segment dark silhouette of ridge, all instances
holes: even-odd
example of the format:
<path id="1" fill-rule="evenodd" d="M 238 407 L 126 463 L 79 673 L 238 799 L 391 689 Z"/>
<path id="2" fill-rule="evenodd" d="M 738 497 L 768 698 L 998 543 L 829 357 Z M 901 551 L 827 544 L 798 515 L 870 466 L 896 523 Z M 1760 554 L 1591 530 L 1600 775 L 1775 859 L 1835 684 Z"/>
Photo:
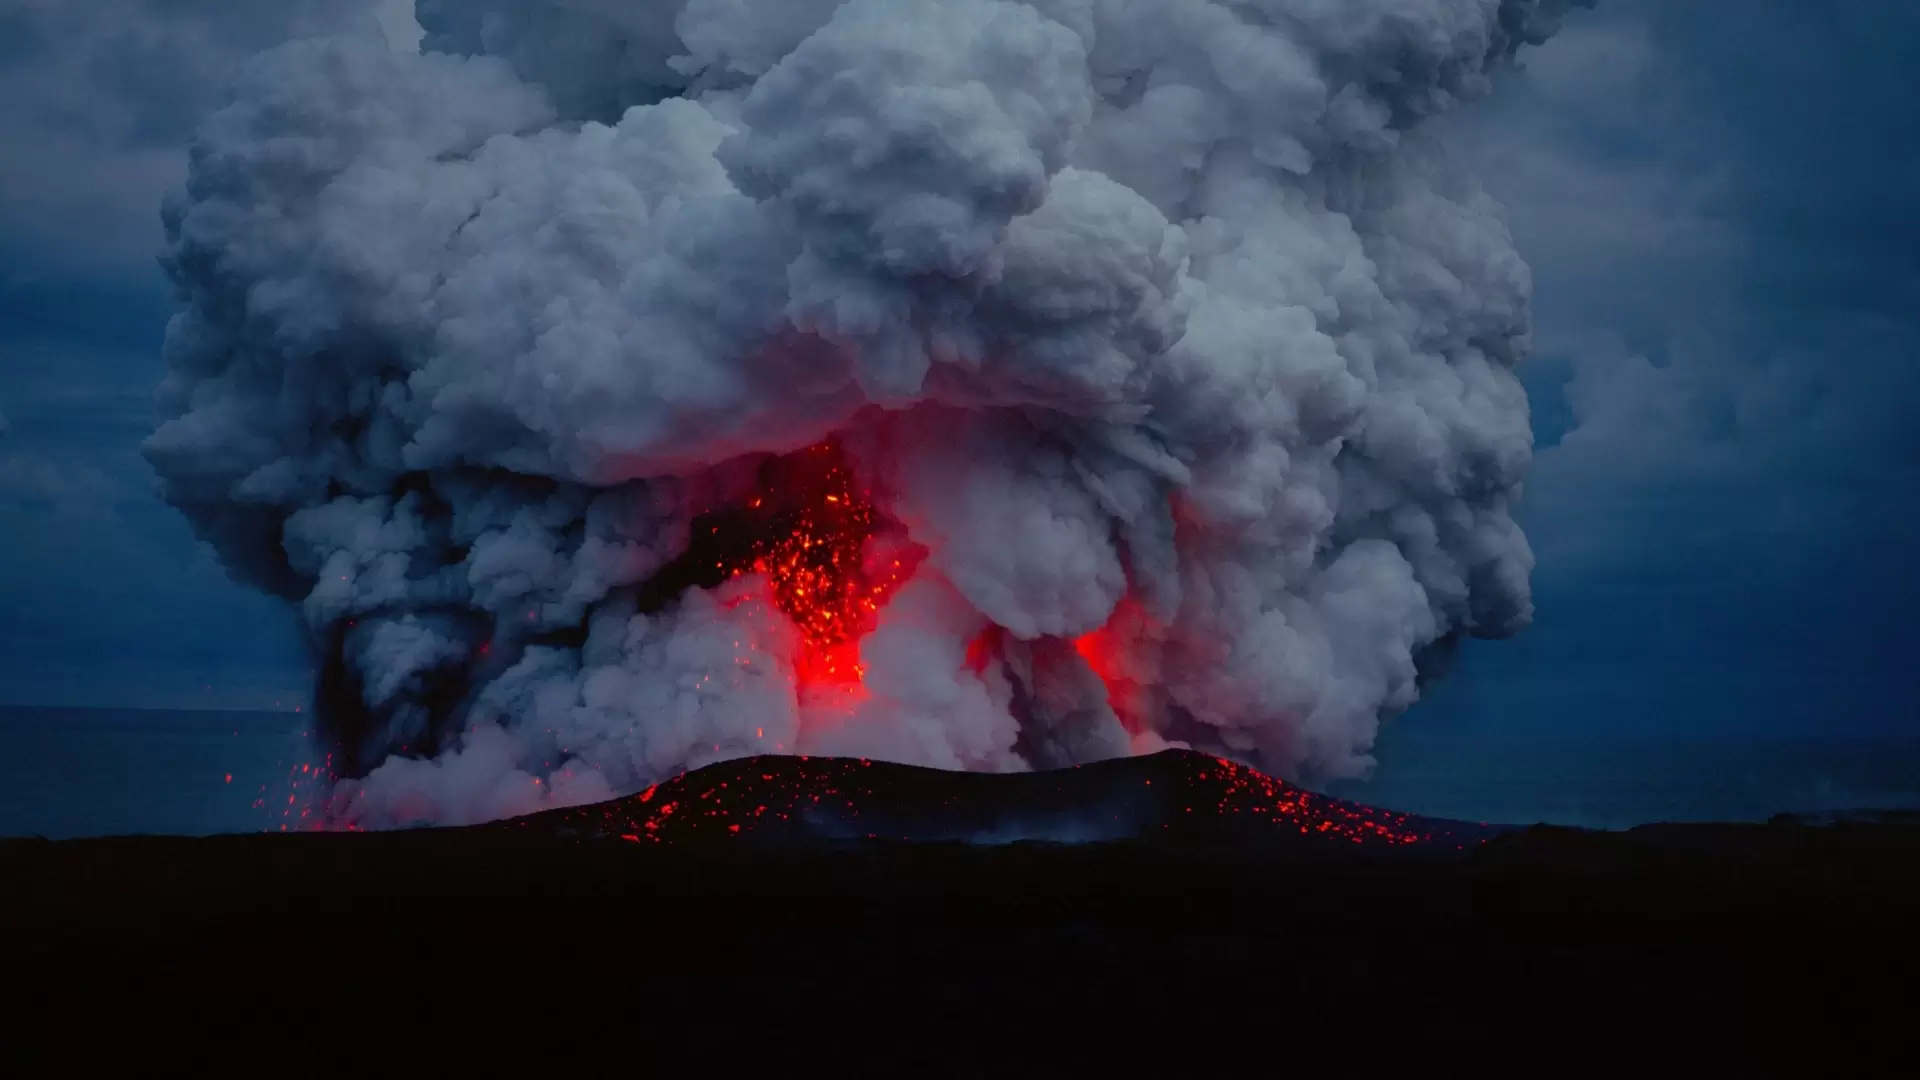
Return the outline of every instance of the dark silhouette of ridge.
<path id="1" fill-rule="evenodd" d="M 841 759 L 754 758 L 701 769 L 631 798 L 466 829 L 0 842 L 0 943 L 16 995 L 9 1035 L 44 1033 L 71 1054 L 77 1031 L 171 1009 L 256 1031 L 279 1024 L 285 1045 L 306 1056 L 329 1031 L 414 1031 L 437 1057 L 452 1043 L 493 1055 L 516 1040 L 545 1049 L 551 1032 L 607 1031 L 665 1062 L 678 1050 L 710 1064 L 756 1044 L 790 1055 L 825 1046 L 828 1066 L 870 1059 L 930 1076 L 1085 1075 L 1092 1046 L 1140 1063 L 1139 1040 L 1156 1035 L 1177 1045 L 1180 1074 L 1246 1073 L 1246 1049 L 1334 1046 L 1358 1069 L 1398 1057 L 1430 1071 L 1436 1052 L 1519 1057 L 1530 1076 L 1629 1072 L 1691 1043 L 1722 1073 L 1731 1051 L 1776 1036 L 1805 1042 L 1824 1062 L 1898 1060 L 1867 1051 L 1877 1038 L 1902 1054 L 1910 1004 L 1897 978 L 1920 963 L 1920 828 L 1888 823 L 1649 826 L 1617 834 L 1547 827 L 1503 830 L 1422 821 L 1313 795 L 1201 754 L 1174 753 L 1034 775 L 966 775 Z M 495 1025 L 486 1040 L 454 1037 L 479 1022 Z M 1103 843 L 980 843 L 1025 838 Z M 1605 1052 L 1625 1067 L 1595 1070 Z"/>
<path id="2" fill-rule="evenodd" d="M 1148 756 L 1118 759 L 1063 770 L 1008 774 L 963 773 L 859 759 L 760 756 L 710 765 L 627 798 L 537 814 L 489 827 L 650 844 L 721 840 L 796 841 L 866 839 L 987 843 L 1137 841 L 1271 845 L 1298 848 L 1463 852 L 1502 832 L 1496 827 L 1406 815 L 1313 793 L 1227 760 L 1191 751 L 1171 750 Z"/>

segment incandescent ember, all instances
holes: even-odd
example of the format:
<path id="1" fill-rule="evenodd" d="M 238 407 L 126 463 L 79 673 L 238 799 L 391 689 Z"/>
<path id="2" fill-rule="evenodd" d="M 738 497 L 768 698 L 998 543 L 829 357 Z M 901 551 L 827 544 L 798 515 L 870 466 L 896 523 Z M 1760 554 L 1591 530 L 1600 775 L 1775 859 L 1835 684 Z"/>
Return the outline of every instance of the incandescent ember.
<path id="1" fill-rule="evenodd" d="M 1471 850 L 1501 831 L 1498 827 L 1415 817 L 1313 793 L 1225 759 L 1179 750 L 1049 772 L 1010 774 L 960 773 L 846 758 L 758 757 L 712 765 L 649 788 L 639 795 L 589 806 L 550 811 L 487 827 L 651 844 L 760 839 L 773 841 L 876 840 L 996 842 L 1159 840 L 1180 842 L 1275 843 L 1300 846 L 1453 852 Z"/>
<path id="2" fill-rule="evenodd" d="M 926 551 L 889 528 L 868 493 L 858 484 L 839 445 L 830 441 L 765 461 L 755 491 L 743 504 L 701 519 L 695 526 L 695 545 L 680 571 L 661 574 L 657 582 L 667 593 L 642 600 L 642 610 L 663 605 L 678 588 L 759 575 L 767 581 L 774 605 L 792 621 L 803 645 L 796 663 L 796 678 L 803 687 L 857 687 L 863 676 L 858 643 L 875 625 L 881 608 L 897 588 L 911 577 Z"/>

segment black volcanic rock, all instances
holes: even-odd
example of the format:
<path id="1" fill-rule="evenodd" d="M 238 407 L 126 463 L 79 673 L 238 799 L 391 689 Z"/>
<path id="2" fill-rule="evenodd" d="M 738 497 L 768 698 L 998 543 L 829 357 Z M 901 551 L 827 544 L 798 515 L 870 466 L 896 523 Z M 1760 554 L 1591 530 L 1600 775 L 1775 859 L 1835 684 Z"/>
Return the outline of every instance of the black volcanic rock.
<path id="1" fill-rule="evenodd" d="M 1827 1069 L 1876 1061 L 1876 1042 L 1910 1054 L 1907 979 L 1920 963 L 1920 829 L 1889 825 L 1666 826 L 1603 834 L 1545 827 L 1505 832 L 1455 858 L 1405 857 L 1448 847 L 1329 840 L 1275 806 L 1301 806 L 1310 821 L 1346 821 L 1341 807 L 1191 754 L 1022 777 L 961 777 L 852 762 L 732 762 L 626 800 L 481 827 L 378 833 L 0 842 L 0 949 L 15 996 L 3 1044 L 118 1040 L 127 1024 L 179 1011 L 182 1032 L 222 1024 L 278 1032 L 276 1071 L 342 1071 L 361 1047 L 397 1037 L 434 1055 L 551 1048 L 595 1031 L 655 1063 L 693 1054 L 714 1072 L 754 1046 L 843 1075 L 1086 1075 L 1094 1055 L 1125 1057 L 1119 1076 L 1143 1072 L 1142 1046 L 1157 1041 L 1181 1054 L 1172 1075 L 1267 1073 L 1291 1055 L 1370 1073 L 1389 1060 L 1428 1070 L 1452 1056 L 1471 1074 L 1504 1057 L 1534 1075 L 1618 1074 L 1648 1067 L 1715 1075 L 1768 1040 L 1805 1044 Z M 880 837 L 871 820 L 937 835 L 1008 823 L 1075 824 L 1127 805 L 1147 838 L 1093 844 L 908 842 Z M 871 829 L 845 842 L 755 843 L 771 785 L 834 809 L 815 838 L 849 825 Z M 673 841 L 624 843 L 616 831 L 650 819 Z M 1676 1044 L 1705 1055 L 1676 1067 Z M 663 799 L 692 807 L 659 817 Z M 1294 837 L 1307 845 L 1242 841 Z"/>
<path id="2" fill-rule="evenodd" d="M 1027 840 L 1063 843 L 1130 840 L 1188 844 L 1245 844 L 1292 849 L 1468 851 L 1500 832 L 1494 827 L 1410 816 L 1311 793 L 1237 763 L 1190 751 L 1172 750 L 1149 756 L 1120 759 L 1055 771 L 1011 774 L 960 773 L 857 759 L 759 756 L 711 765 L 624 799 L 526 816 L 493 828 L 651 843 L 736 840 L 783 843 L 854 839 L 1001 843 Z"/>

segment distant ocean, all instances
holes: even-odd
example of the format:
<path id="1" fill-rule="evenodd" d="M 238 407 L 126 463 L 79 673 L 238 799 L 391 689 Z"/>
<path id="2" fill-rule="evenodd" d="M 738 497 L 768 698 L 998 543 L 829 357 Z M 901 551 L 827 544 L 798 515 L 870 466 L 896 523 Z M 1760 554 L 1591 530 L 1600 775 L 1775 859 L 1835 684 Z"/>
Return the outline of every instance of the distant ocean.
<path id="1" fill-rule="evenodd" d="M 136 834 L 203 834 L 276 829 L 282 820 L 270 801 L 282 808 L 295 789 L 287 774 L 311 759 L 304 715 L 283 713 L 96 710 L 0 707 L 0 835 L 58 838 Z"/>
<path id="2" fill-rule="evenodd" d="M 1406 812 L 1492 823 L 1552 822 L 1598 828 L 1621 828 L 1654 821 L 1762 821 L 1777 813 L 1825 814 L 1870 809 L 1920 809 L 1920 741 L 1816 739 L 1664 737 L 1483 739 L 1421 733 L 1409 725 L 1389 733 L 1379 751 L 1380 767 L 1373 779 L 1328 785 L 1332 794 Z M 304 717 L 297 714 L 0 708 L 0 835 L 62 837 L 136 834 L 198 834 L 274 830 L 286 821 L 290 795 L 302 804 L 313 785 L 300 768 L 312 760 Z"/>
<path id="3" fill-rule="evenodd" d="M 1822 816 L 1877 810 L 1920 809 L 1920 739 L 1622 735 L 1602 738 L 1535 735 L 1496 738 L 1427 733 L 1410 721 L 1384 733 L 1375 754 L 1379 764 L 1372 779 L 1326 785 L 1330 794 L 1423 815 L 1506 824 L 1554 823 L 1600 829 L 1620 829 L 1654 822 L 1763 821 L 1779 813 Z"/>

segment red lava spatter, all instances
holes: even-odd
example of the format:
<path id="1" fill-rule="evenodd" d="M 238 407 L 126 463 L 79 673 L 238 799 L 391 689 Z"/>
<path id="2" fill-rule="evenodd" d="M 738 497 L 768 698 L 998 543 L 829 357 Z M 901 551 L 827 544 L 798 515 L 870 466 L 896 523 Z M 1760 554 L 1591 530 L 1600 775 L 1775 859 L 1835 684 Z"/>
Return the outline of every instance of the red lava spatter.
<path id="1" fill-rule="evenodd" d="M 1214 758 L 1212 766 L 1196 775 L 1198 781 L 1209 782 L 1220 792 L 1214 805 L 1204 809 L 1223 816 L 1247 815 L 1268 820 L 1278 827 L 1295 829 L 1301 834 L 1316 834 L 1360 844 L 1407 846 L 1449 841 L 1448 828 L 1421 819 L 1348 801 L 1318 795 L 1224 758 Z M 1188 805 L 1184 812 L 1195 812 L 1195 807 Z"/>
<path id="2" fill-rule="evenodd" d="M 286 770 L 285 785 L 281 793 L 272 792 L 268 785 L 262 784 L 251 806 L 267 818 L 262 830 L 283 832 L 358 831 L 355 827 L 338 825 L 327 821 L 326 805 L 334 786 L 341 778 L 334 768 L 334 754 L 321 751 L 320 760 L 288 764 L 283 760 L 281 764 Z M 312 738 L 313 732 L 300 732 L 301 739 Z M 226 781 L 231 784 L 231 773 Z"/>
<path id="3" fill-rule="evenodd" d="M 1315 794 L 1231 761 L 1188 751 L 1170 751 L 1144 758 L 1123 759 L 1048 773 L 1012 774 L 953 773 L 853 758 L 756 757 L 708 766 L 621 800 L 536 814 L 491 827 L 651 844 L 730 839 L 765 833 L 791 837 L 824 836 L 885 839 L 962 839 L 1006 821 L 1125 819 L 1128 838 L 1276 837 L 1375 848 L 1467 849 L 1487 840 L 1493 831 L 1481 825 L 1419 818 Z M 1046 828 L 1029 831 L 1044 839 Z"/>
<path id="4" fill-rule="evenodd" d="M 771 584 L 774 602 L 794 623 L 804 643 L 796 674 L 801 684 L 858 684 L 864 677 L 858 650 L 859 639 L 872 629 L 885 600 L 911 575 L 923 552 L 908 544 L 887 552 L 873 546 L 882 528 L 879 513 L 866 492 L 855 482 L 839 444 L 827 441 L 778 461 L 776 471 L 744 509 L 755 530 L 750 562 L 715 567 L 735 578 L 749 573 L 764 574 Z"/>

